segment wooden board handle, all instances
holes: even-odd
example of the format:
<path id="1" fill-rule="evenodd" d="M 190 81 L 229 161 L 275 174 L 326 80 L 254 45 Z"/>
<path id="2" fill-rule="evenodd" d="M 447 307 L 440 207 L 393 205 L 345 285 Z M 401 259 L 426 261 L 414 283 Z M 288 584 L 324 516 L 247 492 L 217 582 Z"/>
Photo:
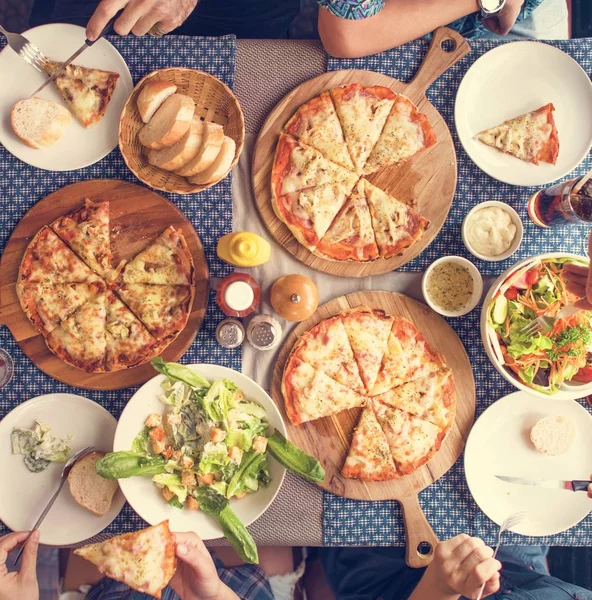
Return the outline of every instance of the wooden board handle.
<path id="1" fill-rule="evenodd" d="M 414 568 L 418 568 L 427 567 L 431 562 L 433 558 L 435 548 L 439 541 L 420 507 L 417 495 L 413 495 L 399 498 L 402 509 L 406 535 L 406 562 L 409 567 Z M 420 544 L 428 544 L 430 548 L 425 548 L 425 553 L 418 550 Z"/>
<path id="2" fill-rule="evenodd" d="M 434 31 L 430 46 L 426 55 L 416 75 L 410 83 L 408 88 L 409 94 L 419 96 L 425 95 L 426 91 L 436 79 L 438 79 L 442 74 L 466 55 L 471 52 L 470 46 L 465 38 L 457 32 L 447 27 L 440 27 Z"/>

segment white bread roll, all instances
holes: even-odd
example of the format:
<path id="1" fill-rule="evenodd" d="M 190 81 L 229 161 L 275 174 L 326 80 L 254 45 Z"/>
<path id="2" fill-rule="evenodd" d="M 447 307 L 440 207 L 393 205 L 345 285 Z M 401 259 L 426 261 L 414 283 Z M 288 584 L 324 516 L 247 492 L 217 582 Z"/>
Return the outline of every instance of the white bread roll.
<path id="1" fill-rule="evenodd" d="M 194 158 L 202 144 L 203 121 L 198 120 L 194 120 L 185 134 L 177 143 L 172 146 L 158 150 L 150 150 L 148 154 L 148 162 L 153 165 L 167 171 L 173 171 L 180 168 Z"/>
<path id="2" fill-rule="evenodd" d="M 215 160 L 210 167 L 194 176 L 189 178 L 189 182 L 197 184 L 205 184 L 217 182 L 225 176 L 229 170 L 235 155 L 236 149 L 236 143 L 231 137 L 225 137 L 219 153 Z"/>
<path id="3" fill-rule="evenodd" d="M 67 109 L 53 102 L 39 98 L 34 97 L 17 102 L 11 112 L 11 124 L 15 134 L 29 146 L 37 149 L 54 145 L 63 135 L 65 130 L 72 120 L 72 115 Z"/>
<path id="4" fill-rule="evenodd" d="M 204 126 L 203 142 L 201 147 L 196 156 L 183 167 L 177 171 L 178 175 L 188 177 L 196 175 L 210 167 L 218 155 L 222 146 L 224 139 L 224 134 L 223 127 L 218 124 L 210 122 L 203 122 Z"/>
<path id="5" fill-rule="evenodd" d="M 96 463 L 106 455 L 101 452 L 91 452 L 75 463 L 68 477 L 68 481 L 70 492 L 75 501 L 83 507 L 98 516 L 102 516 L 107 513 L 111 506 L 113 497 L 119 487 L 116 480 L 104 479 L 96 473 Z"/>
<path id="6" fill-rule="evenodd" d="M 148 123 L 157 110 L 164 102 L 168 98 L 176 92 L 177 87 L 174 83 L 165 81 L 148 81 L 143 87 L 137 98 L 137 106 L 142 119 L 144 123 Z"/>
<path id="7" fill-rule="evenodd" d="M 160 149 L 171 146 L 180 140 L 187 131 L 192 121 L 195 108 L 195 104 L 192 98 L 181 94 L 174 94 L 167 98 L 164 102 L 158 109 L 150 121 L 139 131 L 139 140 L 142 145 L 151 149 Z"/>
<path id="8" fill-rule="evenodd" d="M 566 417 L 550 415 L 539 420 L 532 429 L 530 434 L 530 438 L 533 444 L 538 451 L 551 456 L 563 455 L 569 450 L 576 436 L 576 427 L 573 421 Z"/>

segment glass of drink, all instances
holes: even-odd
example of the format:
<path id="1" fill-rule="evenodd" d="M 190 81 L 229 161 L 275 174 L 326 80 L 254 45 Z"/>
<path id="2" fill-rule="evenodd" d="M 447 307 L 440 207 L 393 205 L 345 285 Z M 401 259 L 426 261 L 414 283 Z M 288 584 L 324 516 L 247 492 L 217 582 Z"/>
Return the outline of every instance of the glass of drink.
<path id="1" fill-rule="evenodd" d="M 592 179 L 588 180 L 581 188 L 577 185 L 581 178 L 576 178 L 536 192 L 530 197 L 527 208 L 529 216 L 534 223 L 541 227 L 550 227 L 574 223 L 579 224 L 592 223 Z"/>

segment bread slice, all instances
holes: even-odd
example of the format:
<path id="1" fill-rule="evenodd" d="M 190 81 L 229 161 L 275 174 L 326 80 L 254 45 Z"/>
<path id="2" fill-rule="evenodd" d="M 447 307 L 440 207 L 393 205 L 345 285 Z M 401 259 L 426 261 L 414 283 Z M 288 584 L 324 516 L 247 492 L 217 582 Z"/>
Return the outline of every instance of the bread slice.
<path id="1" fill-rule="evenodd" d="M 189 178 L 191 183 L 202 184 L 215 183 L 222 179 L 228 172 L 234 159 L 236 148 L 236 142 L 231 138 L 225 136 L 222 146 L 218 155 L 210 167 L 194 176 Z"/>
<path id="2" fill-rule="evenodd" d="M 188 130 L 180 140 L 172 146 L 158 150 L 150 150 L 148 153 L 148 162 L 153 165 L 167 171 L 173 171 L 180 168 L 194 158 L 201 146 L 202 140 L 203 122 L 199 120 L 194 120 Z"/>
<path id="3" fill-rule="evenodd" d="M 203 140 L 202 145 L 194 158 L 183 167 L 177 171 L 178 175 L 189 177 L 197 174 L 205 170 L 212 165 L 219 153 L 224 139 L 224 134 L 223 127 L 218 124 L 210 122 L 203 122 L 204 127 Z"/>
<path id="4" fill-rule="evenodd" d="M 38 149 L 51 146 L 57 142 L 63 135 L 65 130 L 72 120 L 72 115 L 67 109 L 53 102 L 43 99 L 34 97 L 17 102 L 11 112 L 11 124 L 16 135 L 32 148 Z"/>
<path id="5" fill-rule="evenodd" d="M 195 109 L 195 104 L 192 98 L 184 95 L 175 93 L 165 100 L 148 123 L 139 131 L 139 140 L 142 145 L 151 149 L 160 149 L 171 146 L 180 140 L 190 127 Z"/>
<path id="6" fill-rule="evenodd" d="M 576 427 L 574 422 L 569 418 L 560 416 L 550 415 L 539 420 L 531 430 L 530 437 L 533 444 L 538 451 L 551 456 L 563 455 L 569 450 L 576 436 Z"/>
<path id="7" fill-rule="evenodd" d="M 113 497 L 119 487 L 117 481 L 105 479 L 99 476 L 96 472 L 96 463 L 106 455 L 101 452 L 91 452 L 75 463 L 68 477 L 68 481 L 70 492 L 75 501 L 83 507 L 98 516 L 104 516 L 110 509 Z"/>
<path id="8" fill-rule="evenodd" d="M 177 91 L 177 87 L 174 83 L 166 81 L 148 81 L 143 87 L 137 99 L 137 106 L 142 119 L 144 123 L 148 123 L 159 107 L 163 104 L 165 100 L 171 96 Z"/>

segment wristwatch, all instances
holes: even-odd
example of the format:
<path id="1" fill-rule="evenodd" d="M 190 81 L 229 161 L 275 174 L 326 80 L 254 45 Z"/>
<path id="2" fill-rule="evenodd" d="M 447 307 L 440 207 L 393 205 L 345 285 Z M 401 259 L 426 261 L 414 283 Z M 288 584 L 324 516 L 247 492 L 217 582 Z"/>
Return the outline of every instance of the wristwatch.
<path id="1" fill-rule="evenodd" d="M 487 18 L 498 15 L 503 9 L 507 0 L 479 0 L 480 12 L 480 18 Z"/>

